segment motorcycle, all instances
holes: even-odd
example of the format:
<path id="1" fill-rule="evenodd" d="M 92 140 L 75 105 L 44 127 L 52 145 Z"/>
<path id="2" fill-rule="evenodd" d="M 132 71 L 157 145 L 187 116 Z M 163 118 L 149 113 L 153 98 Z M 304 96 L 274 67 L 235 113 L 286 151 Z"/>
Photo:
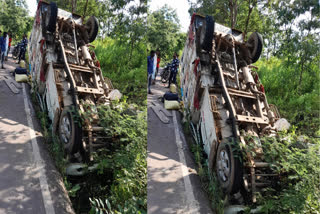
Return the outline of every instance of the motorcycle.
<path id="1" fill-rule="evenodd" d="M 21 45 L 19 42 L 14 48 L 12 52 L 12 55 L 13 59 L 17 59 L 19 57 L 21 49 Z"/>
<path id="2" fill-rule="evenodd" d="M 169 80 L 171 68 L 171 64 L 169 62 L 163 69 L 163 70 L 160 76 L 161 76 L 161 79 L 162 83 L 165 83 Z"/>

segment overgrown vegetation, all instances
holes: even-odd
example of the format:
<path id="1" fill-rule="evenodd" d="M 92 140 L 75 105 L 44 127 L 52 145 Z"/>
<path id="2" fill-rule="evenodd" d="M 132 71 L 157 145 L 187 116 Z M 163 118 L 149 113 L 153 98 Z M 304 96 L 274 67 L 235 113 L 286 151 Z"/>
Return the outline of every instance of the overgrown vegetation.
<path id="1" fill-rule="evenodd" d="M 52 134 L 51 125 L 45 112 L 41 112 L 40 108 L 36 107 L 37 115 L 41 125 L 44 139 L 54 160 L 59 171 L 60 171 L 74 208 L 77 213 L 89 212 L 92 213 L 146 213 L 147 207 L 147 164 L 146 160 L 147 156 L 147 136 L 146 109 L 133 104 L 128 104 L 125 99 L 119 102 L 115 102 L 110 106 L 98 106 L 98 113 L 101 120 L 101 124 L 105 129 L 105 137 L 109 138 L 108 146 L 94 154 L 94 161 L 90 163 L 90 166 L 97 166 L 96 170 L 90 171 L 82 177 L 67 177 L 66 173 L 67 162 L 62 145 L 57 137 Z M 35 104 L 37 103 L 35 92 L 32 97 Z"/>
<path id="2" fill-rule="evenodd" d="M 200 178 L 203 190 L 207 193 L 208 197 L 211 202 L 211 207 L 214 211 L 215 213 L 222 214 L 224 213 L 224 200 L 222 191 L 219 186 L 218 181 L 215 174 L 211 169 L 210 171 L 208 164 L 207 159 L 205 159 L 204 151 L 202 146 L 198 144 L 193 144 L 191 147 L 191 151 L 193 152 L 197 166 L 198 174 Z"/>
<path id="3" fill-rule="evenodd" d="M 192 122 L 189 120 L 189 116 L 186 117 L 187 121 L 183 122 L 183 130 L 189 147 L 194 156 L 194 160 L 197 166 L 197 173 L 200 177 L 202 188 L 206 192 L 209 199 L 211 203 L 210 204 L 211 208 L 215 213 L 222 214 L 224 213 L 224 203 L 223 192 L 219 186 L 218 181 L 214 172 L 210 168 L 209 170 L 208 160 L 204 151 L 203 147 L 200 142 L 201 142 L 201 136 L 196 133 L 192 133 L 194 129 L 190 126 Z"/>
<path id="4" fill-rule="evenodd" d="M 146 100 L 146 86 L 147 82 L 146 71 L 147 70 L 145 61 L 147 56 L 146 45 L 142 43 L 137 44 L 130 58 L 127 47 L 128 46 L 117 40 L 110 38 L 106 38 L 95 41 L 94 45 L 96 45 L 95 52 L 100 62 L 102 70 L 104 75 L 111 79 L 115 89 L 116 87 L 128 98 L 128 102 L 133 102 L 139 104 L 143 104 Z"/>
<path id="5" fill-rule="evenodd" d="M 300 139 L 302 138 L 296 135 L 294 127 L 290 133 L 280 133 L 277 138 L 263 138 L 262 141 L 263 141 L 262 145 L 265 152 L 266 161 L 274 165 L 275 171 L 281 175 L 279 185 L 273 188 L 267 188 L 263 194 L 258 196 L 258 202 L 257 206 L 260 205 L 262 213 L 318 213 L 320 209 L 320 167 L 319 169 L 320 161 L 320 142 L 318 139 L 310 138 Z"/>
<path id="6" fill-rule="evenodd" d="M 98 109 L 101 126 L 105 127 L 105 137 L 109 138 L 108 144 L 107 148 L 101 150 L 94 155 L 94 162 L 90 164 L 98 164 L 98 170 L 87 175 L 79 181 L 73 183 L 74 185 L 79 184 L 80 188 L 73 198 L 75 207 L 77 214 L 87 209 L 80 205 L 90 198 L 90 213 L 146 213 L 147 207 L 147 171 L 146 159 L 147 135 L 146 102 L 146 78 L 145 74 L 146 66 L 144 62 L 146 55 L 141 54 L 145 50 L 142 43 L 135 47 L 131 60 L 127 54 L 127 47 L 116 40 L 110 38 L 106 38 L 95 42 L 96 47 L 95 51 L 100 62 L 104 75 L 111 79 L 114 87 L 118 89 L 124 94 L 124 98 L 118 102 L 114 102 L 111 106 L 99 106 Z"/>
<path id="7" fill-rule="evenodd" d="M 107 147 L 95 153 L 93 164 L 98 164 L 97 170 L 86 175 L 81 179 L 83 182 L 75 181 L 80 185 L 80 189 L 74 197 L 75 205 L 80 205 L 81 201 L 90 199 L 91 203 L 91 208 L 90 213 L 100 213 L 101 210 L 104 213 L 146 213 L 147 204 L 146 193 L 147 178 L 146 170 L 147 166 L 146 159 L 147 154 L 146 150 L 147 144 L 147 138 L 146 109 L 139 110 L 136 105 L 129 104 L 124 101 L 114 103 L 110 106 L 98 106 L 98 113 L 101 119 L 100 125 L 105 127 L 105 136 L 110 139 Z M 84 212 L 83 207 L 79 207 L 76 212 Z"/>
<path id="8" fill-rule="evenodd" d="M 295 65 L 287 64 L 282 60 L 274 57 L 268 60 L 260 60 L 257 64 L 259 68 L 259 76 L 265 88 L 269 103 L 275 104 L 278 108 L 282 117 L 287 118 L 291 124 L 296 125 L 298 133 L 307 135 L 311 137 L 319 137 L 320 135 L 319 129 L 320 117 L 320 110 L 319 108 L 320 104 L 319 93 L 320 89 L 319 85 L 320 79 L 320 70 L 316 62 L 312 63 L 312 69 L 308 72 L 303 72 L 303 82 L 299 85 L 299 76 L 297 72 L 299 72 Z"/>

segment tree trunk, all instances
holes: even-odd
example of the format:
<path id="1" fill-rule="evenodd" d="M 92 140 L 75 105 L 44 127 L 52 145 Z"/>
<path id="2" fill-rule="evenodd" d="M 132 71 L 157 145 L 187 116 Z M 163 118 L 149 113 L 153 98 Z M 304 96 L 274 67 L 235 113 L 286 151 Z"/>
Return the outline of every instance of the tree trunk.
<path id="1" fill-rule="evenodd" d="M 300 74 L 298 87 L 300 90 L 300 85 L 301 87 L 303 73 L 305 60 L 304 54 L 301 50 L 300 55 L 300 61 L 301 59 L 300 66 L 301 64 L 300 68 L 301 70 L 300 69 Z"/>
<path id="2" fill-rule="evenodd" d="M 250 16 L 255 5 L 255 2 L 253 2 L 252 8 L 251 5 L 251 0 L 249 0 L 248 4 L 249 2 L 249 9 L 247 18 L 245 24 L 244 39 L 245 40 L 246 40 L 246 36 L 248 28 L 249 20 L 250 20 Z"/>
<path id="3" fill-rule="evenodd" d="M 131 61 L 133 52 L 134 44 L 134 38 L 131 38 L 131 43 L 130 41 L 131 45 L 131 48 L 129 58 L 129 65 L 131 65 Z"/>
<path id="4" fill-rule="evenodd" d="M 135 37 L 135 33 L 133 29 L 132 30 L 130 34 L 130 46 L 129 61 L 129 66 L 131 66 L 131 62 L 133 50 L 135 39 L 134 41 Z M 134 16 L 132 13 L 130 17 L 131 19 L 131 24 L 135 23 L 134 22 Z"/>
<path id="5" fill-rule="evenodd" d="M 238 7 L 237 0 L 235 0 L 234 3 L 234 21 L 233 26 L 234 24 L 233 28 L 235 28 L 237 23 L 237 17 Z"/>
<path id="6" fill-rule="evenodd" d="M 229 0 L 229 4 L 230 14 L 230 20 L 231 28 L 235 27 L 234 26 L 233 19 L 233 0 Z"/>
<path id="7" fill-rule="evenodd" d="M 302 81 L 302 77 L 304 65 L 304 61 L 303 63 L 302 61 L 300 74 L 299 83 L 299 88 L 301 85 Z"/>
<path id="8" fill-rule="evenodd" d="M 230 16 L 231 28 L 234 29 L 236 25 L 237 17 L 237 8 L 238 10 L 237 0 L 229 0 L 229 4 Z"/>

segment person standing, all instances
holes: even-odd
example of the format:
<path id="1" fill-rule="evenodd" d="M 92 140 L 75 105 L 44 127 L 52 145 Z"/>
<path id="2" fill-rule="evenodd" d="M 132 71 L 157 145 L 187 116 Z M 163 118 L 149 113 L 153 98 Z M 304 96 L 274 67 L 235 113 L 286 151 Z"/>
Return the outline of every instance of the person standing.
<path id="1" fill-rule="evenodd" d="M 157 56 L 156 52 L 154 52 L 153 63 L 153 67 L 152 80 L 152 84 L 155 84 L 156 74 L 156 68 L 157 60 Z"/>
<path id="2" fill-rule="evenodd" d="M 8 45 L 6 57 L 6 62 L 8 60 L 8 56 L 11 48 L 12 36 L 11 32 L 9 32 L 8 35 Z"/>
<path id="3" fill-rule="evenodd" d="M 152 94 L 151 89 L 152 79 L 154 64 L 154 57 L 155 53 L 153 50 L 149 53 L 151 54 L 147 57 L 147 63 L 148 79 L 148 94 Z"/>
<path id="4" fill-rule="evenodd" d="M 1 55 L 0 53 L 1 67 L 2 69 L 6 69 L 4 67 L 4 60 L 6 52 L 6 42 L 7 34 L 8 33 L 4 32 L 2 37 L 0 37 L 0 43 Z"/>
<path id="5" fill-rule="evenodd" d="M 0 39 L 1 37 L 2 31 L 0 29 Z M 0 47 L 0 58 L 1 56 L 1 45 Z M 0 60 L 1 62 L 1 57 Z"/>
<path id="6" fill-rule="evenodd" d="M 178 71 L 179 63 L 180 63 L 178 57 L 177 53 L 174 53 L 172 62 L 171 63 L 171 70 L 169 78 L 169 85 L 166 87 L 169 88 L 171 83 L 177 84 L 176 83 L 176 76 Z"/>
<path id="7" fill-rule="evenodd" d="M 7 61 L 8 56 L 7 58 L 8 54 L 9 42 L 9 36 L 7 33 L 6 40 L 6 45 L 5 43 L 6 47 L 6 49 L 5 47 L 6 51 L 4 57 L 5 57 L 5 61 Z"/>
<path id="8" fill-rule="evenodd" d="M 157 59 L 156 72 L 155 76 L 157 76 L 159 71 L 159 67 L 161 59 L 161 57 L 159 49 L 158 48 L 156 52 L 157 56 Z"/>
<path id="9" fill-rule="evenodd" d="M 27 37 L 28 36 L 24 35 L 22 40 L 21 43 L 21 48 L 19 56 L 19 60 L 17 64 L 19 64 L 21 60 L 21 59 L 25 60 L 25 54 L 28 42 Z"/>

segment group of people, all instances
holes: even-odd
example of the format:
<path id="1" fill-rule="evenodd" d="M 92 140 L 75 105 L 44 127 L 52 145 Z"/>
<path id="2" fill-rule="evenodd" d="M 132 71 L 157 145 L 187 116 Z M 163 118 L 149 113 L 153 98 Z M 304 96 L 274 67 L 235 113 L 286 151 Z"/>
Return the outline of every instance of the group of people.
<path id="1" fill-rule="evenodd" d="M 148 94 L 152 94 L 151 89 L 151 85 L 154 84 L 155 84 L 155 80 L 159 70 L 159 65 L 161 60 L 160 56 L 160 52 L 159 50 L 155 51 L 151 50 L 150 54 L 147 58 L 148 81 Z M 166 87 L 169 88 L 171 84 L 172 83 L 176 84 L 176 77 L 178 70 L 180 61 L 179 61 L 177 53 L 174 53 L 172 62 L 171 63 L 171 67 L 169 79 L 169 85 Z"/>
<path id="2" fill-rule="evenodd" d="M 0 58 L 1 68 L 4 69 L 5 69 L 4 65 L 4 61 L 7 61 L 8 59 L 8 55 L 10 51 L 11 47 L 12 38 L 12 34 L 11 33 L 3 32 L 3 35 L 1 31 L 0 32 Z M 21 60 L 25 60 L 25 55 L 28 42 L 27 37 L 28 36 L 24 35 L 22 40 L 19 44 L 20 48 L 19 57 L 19 61 L 16 63 L 19 64 Z"/>
<path id="3" fill-rule="evenodd" d="M 4 69 L 4 61 L 7 60 L 9 51 L 10 51 L 11 43 L 12 39 L 11 37 L 11 33 L 4 32 L 3 35 L 1 31 L 0 30 L 0 56 L 1 68 Z"/>

